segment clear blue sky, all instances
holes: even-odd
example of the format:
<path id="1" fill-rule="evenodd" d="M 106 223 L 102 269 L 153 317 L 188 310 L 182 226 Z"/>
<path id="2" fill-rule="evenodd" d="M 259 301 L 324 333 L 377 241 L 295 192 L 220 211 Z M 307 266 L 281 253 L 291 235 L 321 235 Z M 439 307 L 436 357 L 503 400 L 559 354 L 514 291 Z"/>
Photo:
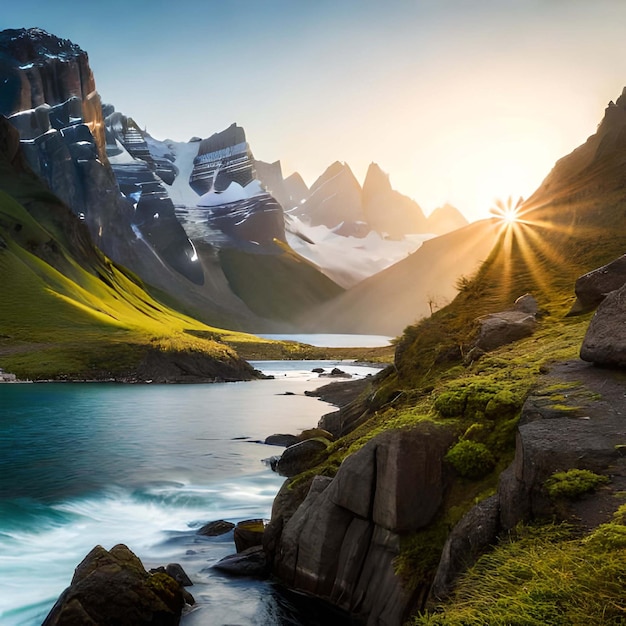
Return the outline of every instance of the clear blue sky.
<path id="1" fill-rule="evenodd" d="M 4 4 L 0 17 L 0 28 L 39 27 L 78 44 L 88 52 L 101 98 L 145 126 L 155 137 L 186 140 L 193 135 L 208 136 L 235 121 L 244 126 L 255 157 L 269 161 L 281 159 L 285 175 L 298 169 L 309 184 L 334 160 L 348 161 L 361 181 L 369 162 L 376 161 L 389 173 L 395 187 L 418 201 L 427 212 L 449 200 L 471 219 L 486 215 L 494 197 L 530 194 L 557 160 L 592 135 L 608 101 L 617 98 L 626 82 L 626 3 L 622 0 L 225 0 L 109 0 L 105 3 L 70 0 L 34 0 Z"/>

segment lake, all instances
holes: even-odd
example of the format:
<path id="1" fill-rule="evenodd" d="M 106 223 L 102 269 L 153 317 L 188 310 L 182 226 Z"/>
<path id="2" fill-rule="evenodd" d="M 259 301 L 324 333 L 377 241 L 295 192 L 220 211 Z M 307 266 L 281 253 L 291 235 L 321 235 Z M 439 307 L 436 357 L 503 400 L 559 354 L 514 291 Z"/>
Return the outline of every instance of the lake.
<path id="1" fill-rule="evenodd" d="M 96 543 L 108 549 L 120 542 L 127 544 L 148 567 L 179 561 L 195 583 L 190 589 L 198 606 L 183 618 L 183 626 L 218 625 L 323 624 L 325 618 L 301 612 L 269 582 L 230 578 L 210 568 L 220 558 L 235 552 L 231 534 L 213 539 L 195 534 L 204 523 L 219 519 L 269 518 L 273 499 L 284 479 L 270 471 L 263 461 L 283 449 L 258 443 L 277 431 L 295 433 L 312 426 L 333 407 L 303 394 L 330 381 L 310 372 L 315 367 L 338 368 L 361 377 L 379 370 L 338 361 L 252 362 L 256 368 L 275 376 L 275 380 L 205 385 L 32 384 L 0 384 L 0 623 L 6 626 L 38 626 L 62 590 L 69 584 L 75 567 Z"/>

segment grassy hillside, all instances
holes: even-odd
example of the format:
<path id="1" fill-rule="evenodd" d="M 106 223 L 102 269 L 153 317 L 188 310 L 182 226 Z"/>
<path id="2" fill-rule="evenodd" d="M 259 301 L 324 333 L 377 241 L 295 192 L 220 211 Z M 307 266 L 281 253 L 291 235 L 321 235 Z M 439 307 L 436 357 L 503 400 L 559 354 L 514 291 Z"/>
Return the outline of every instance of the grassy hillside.
<path id="1" fill-rule="evenodd" d="M 105 376 L 122 376 L 130 374 L 149 349 L 199 351 L 221 361 L 236 360 L 236 354 L 221 342 L 194 337 L 189 331 L 211 332 L 215 338 L 245 341 L 246 335 L 235 335 L 213 329 L 163 306 L 148 295 L 135 277 L 124 269 L 115 265 L 94 249 L 87 251 L 91 258 L 88 268 L 83 267 L 54 235 L 31 217 L 24 207 L 5 193 L 0 191 L 0 268 L 3 296 L 0 300 L 0 362 L 4 368 L 22 377 L 45 378 L 61 376 L 99 378 Z"/>
<path id="2" fill-rule="evenodd" d="M 0 133 L 0 270 L 2 289 L 0 301 L 0 367 L 23 378 L 43 379 L 54 378 L 121 378 L 134 376 L 138 367 L 149 353 L 194 355 L 216 365 L 204 370 L 217 372 L 222 368 L 225 376 L 251 377 L 251 370 L 223 340 L 241 344 L 260 343 L 256 337 L 211 328 L 160 303 L 146 293 L 140 280 L 129 271 L 111 262 L 92 243 L 85 226 L 52 194 L 42 185 L 25 164 L 16 135 L 4 121 Z"/>
<path id="3" fill-rule="evenodd" d="M 242 299 L 253 312 L 265 318 L 286 321 L 295 321 L 298 316 L 343 292 L 343 289 L 323 274 L 311 263 L 298 255 L 286 245 L 280 242 L 276 242 L 280 250 L 277 254 L 253 254 L 231 248 L 222 248 L 219 253 L 222 269 L 234 293 Z"/>
<path id="4" fill-rule="evenodd" d="M 416 598 L 415 614 L 422 610 L 448 533 L 465 512 L 496 490 L 501 471 L 509 465 L 514 455 L 516 429 L 522 405 L 539 380 L 557 361 L 576 359 L 591 315 L 566 317 L 574 298 L 575 278 L 618 257 L 626 251 L 626 131 L 617 136 L 594 137 L 570 161 L 563 159 L 536 193 L 524 205 L 515 224 L 502 223 L 495 247 L 478 271 L 457 281 L 458 296 L 447 306 L 407 329 L 397 343 L 394 366 L 380 375 L 352 412 L 361 415 L 357 428 L 328 447 L 325 461 L 293 481 L 293 492 L 304 494 L 314 474 L 334 475 L 343 459 L 382 431 L 398 428 L 412 428 L 427 419 L 453 431 L 457 442 L 445 457 L 454 478 L 449 484 L 438 517 L 425 529 L 404 537 L 395 570 Z M 622 591 L 613 578 L 623 576 L 624 516 L 618 512 L 615 520 L 593 530 L 547 525 L 520 529 L 502 538 L 502 544 L 477 563 L 451 598 L 414 619 L 418 624 L 558 624 L 585 623 L 622 624 L 625 617 Z M 542 309 L 535 335 L 490 352 L 477 360 L 465 359 L 477 330 L 476 317 L 508 308 L 524 293 L 533 293 Z M 546 400 L 559 408 L 567 391 L 548 388 Z M 625 502 L 624 492 L 614 492 L 612 501 L 615 509 Z"/>

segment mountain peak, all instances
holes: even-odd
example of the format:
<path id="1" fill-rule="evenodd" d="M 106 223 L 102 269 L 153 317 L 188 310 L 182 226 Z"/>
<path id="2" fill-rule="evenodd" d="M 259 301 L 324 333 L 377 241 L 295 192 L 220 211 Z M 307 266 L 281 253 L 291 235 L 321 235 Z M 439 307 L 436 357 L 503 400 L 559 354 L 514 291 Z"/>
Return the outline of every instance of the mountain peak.
<path id="1" fill-rule="evenodd" d="M 335 161 L 329 166 L 319 178 L 315 181 L 311 187 L 311 192 L 313 193 L 327 183 L 340 175 L 346 182 L 349 181 L 349 186 L 356 187 L 360 190 L 360 186 L 349 165 L 345 162 Z"/>
<path id="2" fill-rule="evenodd" d="M 366 175 L 363 186 L 363 192 L 364 198 L 372 196 L 376 194 L 390 192 L 392 189 L 388 174 L 383 171 L 377 163 L 372 162 L 369 166 Z"/>
<path id="3" fill-rule="evenodd" d="M 39 28 L 6 29 L 0 32 L 0 53 L 22 64 L 31 62 L 40 64 L 51 58 L 67 59 L 87 54 L 78 45 L 66 39 L 62 39 Z"/>

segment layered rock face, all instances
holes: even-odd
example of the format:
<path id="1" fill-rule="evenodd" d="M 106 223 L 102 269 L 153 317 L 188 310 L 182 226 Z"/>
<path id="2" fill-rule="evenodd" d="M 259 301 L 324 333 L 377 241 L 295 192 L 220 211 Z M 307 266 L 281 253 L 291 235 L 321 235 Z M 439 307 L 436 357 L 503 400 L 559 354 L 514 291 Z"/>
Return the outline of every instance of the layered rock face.
<path id="1" fill-rule="evenodd" d="M 210 229 L 219 230 L 230 238 L 229 244 L 246 247 L 271 246 L 275 240 L 285 242 L 283 210 L 275 198 L 262 187 L 256 176 L 253 157 L 242 128 L 234 124 L 227 129 L 200 142 L 197 155 L 194 160 L 189 185 L 200 196 L 195 207 L 188 206 L 178 214 L 187 228 L 193 228 L 196 234 L 206 239 L 210 237 Z M 207 227 L 206 233 L 202 231 L 202 224 Z"/>
<path id="2" fill-rule="evenodd" d="M 293 513 L 288 482 L 275 501 L 271 524 L 266 533 L 266 548 L 272 557 L 275 573 L 290 586 L 326 599 L 372 624 L 400 625 L 418 598 L 407 592 L 394 572 L 393 562 L 399 551 L 401 537 L 426 526 L 434 520 L 444 497 L 447 479 L 442 459 L 453 438 L 452 432 L 425 422 L 413 431 L 392 431 L 376 438 L 344 461 L 334 479 L 316 476 L 304 501 Z M 418 596 L 427 590 L 418 589 Z"/>
<path id="3" fill-rule="evenodd" d="M 165 186 L 172 184 L 178 172 L 176 166 L 169 160 L 152 156 L 143 135 L 134 120 L 114 111 L 112 106 L 108 105 L 104 107 L 106 135 L 106 147 L 107 155 L 121 192 L 133 208 L 132 228 L 135 235 L 146 240 L 169 265 L 193 283 L 201 285 L 204 281 L 203 269 L 197 258 L 196 250 L 176 217 L 174 205 Z"/>
<path id="4" fill-rule="evenodd" d="M 160 193 L 159 184 L 151 172 L 156 166 L 141 159 L 146 156 L 136 142 L 134 146 L 138 158 L 133 160 L 134 171 L 124 180 L 134 185 L 134 191 L 127 195 L 121 194 L 116 177 L 109 164 L 106 147 L 111 148 L 111 136 L 108 147 L 102 107 L 86 52 L 68 40 L 63 40 L 38 29 L 4 30 L 0 35 L 0 78 L 4 83 L 0 104 L 0 110 L 19 131 L 23 150 L 32 169 L 87 225 L 95 242 L 108 256 L 144 274 L 153 275 L 154 255 L 193 282 L 201 284 L 203 280 L 202 268 L 194 260 L 195 253 L 183 230 L 175 219 L 173 209 L 165 194 Z M 125 137 L 131 145 L 134 139 L 127 132 Z"/>

